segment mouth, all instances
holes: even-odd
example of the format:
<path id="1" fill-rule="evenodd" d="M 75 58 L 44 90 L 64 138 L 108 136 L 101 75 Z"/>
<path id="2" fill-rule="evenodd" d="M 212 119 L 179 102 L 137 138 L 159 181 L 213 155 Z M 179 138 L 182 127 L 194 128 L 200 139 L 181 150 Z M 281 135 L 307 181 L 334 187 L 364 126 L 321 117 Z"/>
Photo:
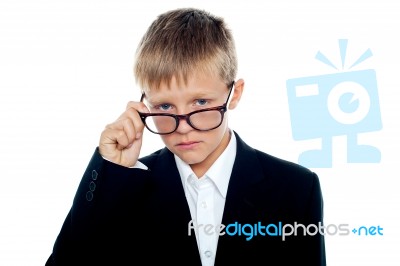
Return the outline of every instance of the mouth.
<path id="1" fill-rule="evenodd" d="M 189 150 L 194 148 L 201 142 L 197 141 L 188 141 L 186 142 L 182 142 L 177 144 L 176 147 L 179 149 L 185 150 Z"/>

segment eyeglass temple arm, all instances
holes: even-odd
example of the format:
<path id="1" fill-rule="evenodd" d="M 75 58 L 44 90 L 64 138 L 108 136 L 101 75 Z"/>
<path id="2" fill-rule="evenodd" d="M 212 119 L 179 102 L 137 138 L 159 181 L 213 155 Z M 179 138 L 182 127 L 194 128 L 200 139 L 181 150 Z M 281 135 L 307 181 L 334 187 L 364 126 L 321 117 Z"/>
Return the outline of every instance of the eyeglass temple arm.
<path id="1" fill-rule="evenodd" d="M 230 89 L 228 97 L 226 101 L 225 105 L 228 105 L 229 99 L 230 101 L 231 95 L 235 84 L 235 80 L 234 82 L 233 80 L 230 86 Z"/>

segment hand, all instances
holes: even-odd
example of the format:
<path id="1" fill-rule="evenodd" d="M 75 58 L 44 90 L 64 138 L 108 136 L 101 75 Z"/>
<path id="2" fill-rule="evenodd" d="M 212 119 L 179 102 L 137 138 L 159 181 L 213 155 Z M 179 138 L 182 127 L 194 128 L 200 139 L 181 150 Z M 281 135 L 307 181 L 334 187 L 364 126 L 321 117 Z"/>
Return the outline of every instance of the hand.
<path id="1" fill-rule="evenodd" d="M 99 146 L 99 153 L 105 158 L 117 164 L 127 167 L 134 166 L 138 159 L 142 144 L 144 125 L 137 111 L 148 113 L 149 111 L 143 103 L 139 102 L 134 102 L 130 101 L 127 105 L 126 109 L 115 122 L 107 125 L 101 134 Z"/>

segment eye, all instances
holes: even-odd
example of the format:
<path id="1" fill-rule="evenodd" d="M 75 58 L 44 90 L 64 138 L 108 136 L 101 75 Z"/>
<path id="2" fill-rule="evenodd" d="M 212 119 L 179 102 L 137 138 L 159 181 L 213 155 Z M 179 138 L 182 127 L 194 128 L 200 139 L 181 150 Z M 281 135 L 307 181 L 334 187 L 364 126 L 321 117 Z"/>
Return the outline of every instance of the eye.
<path id="1" fill-rule="evenodd" d="M 204 106 L 208 104 L 208 100 L 204 99 L 197 99 L 195 103 L 196 105 L 200 106 Z"/>
<path id="2" fill-rule="evenodd" d="M 172 107 L 171 104 L 163 103 L 165 104 L 161 104 L 157 106 L 156 105 L 156 109 L 159 109 L 161 111 L 167 111 L 171 110 Z"/>

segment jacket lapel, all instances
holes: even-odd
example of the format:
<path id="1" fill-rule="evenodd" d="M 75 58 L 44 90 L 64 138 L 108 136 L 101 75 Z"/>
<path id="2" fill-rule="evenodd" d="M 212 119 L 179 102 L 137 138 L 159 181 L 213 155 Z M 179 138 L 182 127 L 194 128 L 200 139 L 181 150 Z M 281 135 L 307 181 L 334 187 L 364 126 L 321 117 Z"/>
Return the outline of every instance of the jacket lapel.
<path id="1" fill-rule="evenodd" d="M 196 239 L 194 232 L 189 236 L 188 229 L 188 225 L 191 220 L 190 210 L 187 202 L 182 183 L 173 154 L 167 148 L 163 148 L 153 163 L 156 167 L 152 168 L 150 165 L 150 171 L 152 171 L 152 190 L 154 193 L 150 199 L 152 206 L 151 211 L 155 221 L 164 221 L 164 224 L 158 226 L 159 234 L 166 236 L 162 239 L 157 238 L 157 241 L 163 245 L 166 253 L 164 257 L 175 256 L 179 257 L 184 253 L 188 259 L 189 265 L 200 265 L 200 259 Z"/>
<path id="2" fill-rule="evenodd" d="M 243 141 L 235 131 L 237 143 L 237 152 L 230 179 L 227 194 L 222 223 L 226 225 L 242 217 L 249 218 L 249 210 L 257 213 L 257 200 L 256 195 L 252 193 L 252 189 L 256 186 L 257 183 L 261 182 L 265 179 L 256 154 L 256 151 L 243 142 Z"/>

